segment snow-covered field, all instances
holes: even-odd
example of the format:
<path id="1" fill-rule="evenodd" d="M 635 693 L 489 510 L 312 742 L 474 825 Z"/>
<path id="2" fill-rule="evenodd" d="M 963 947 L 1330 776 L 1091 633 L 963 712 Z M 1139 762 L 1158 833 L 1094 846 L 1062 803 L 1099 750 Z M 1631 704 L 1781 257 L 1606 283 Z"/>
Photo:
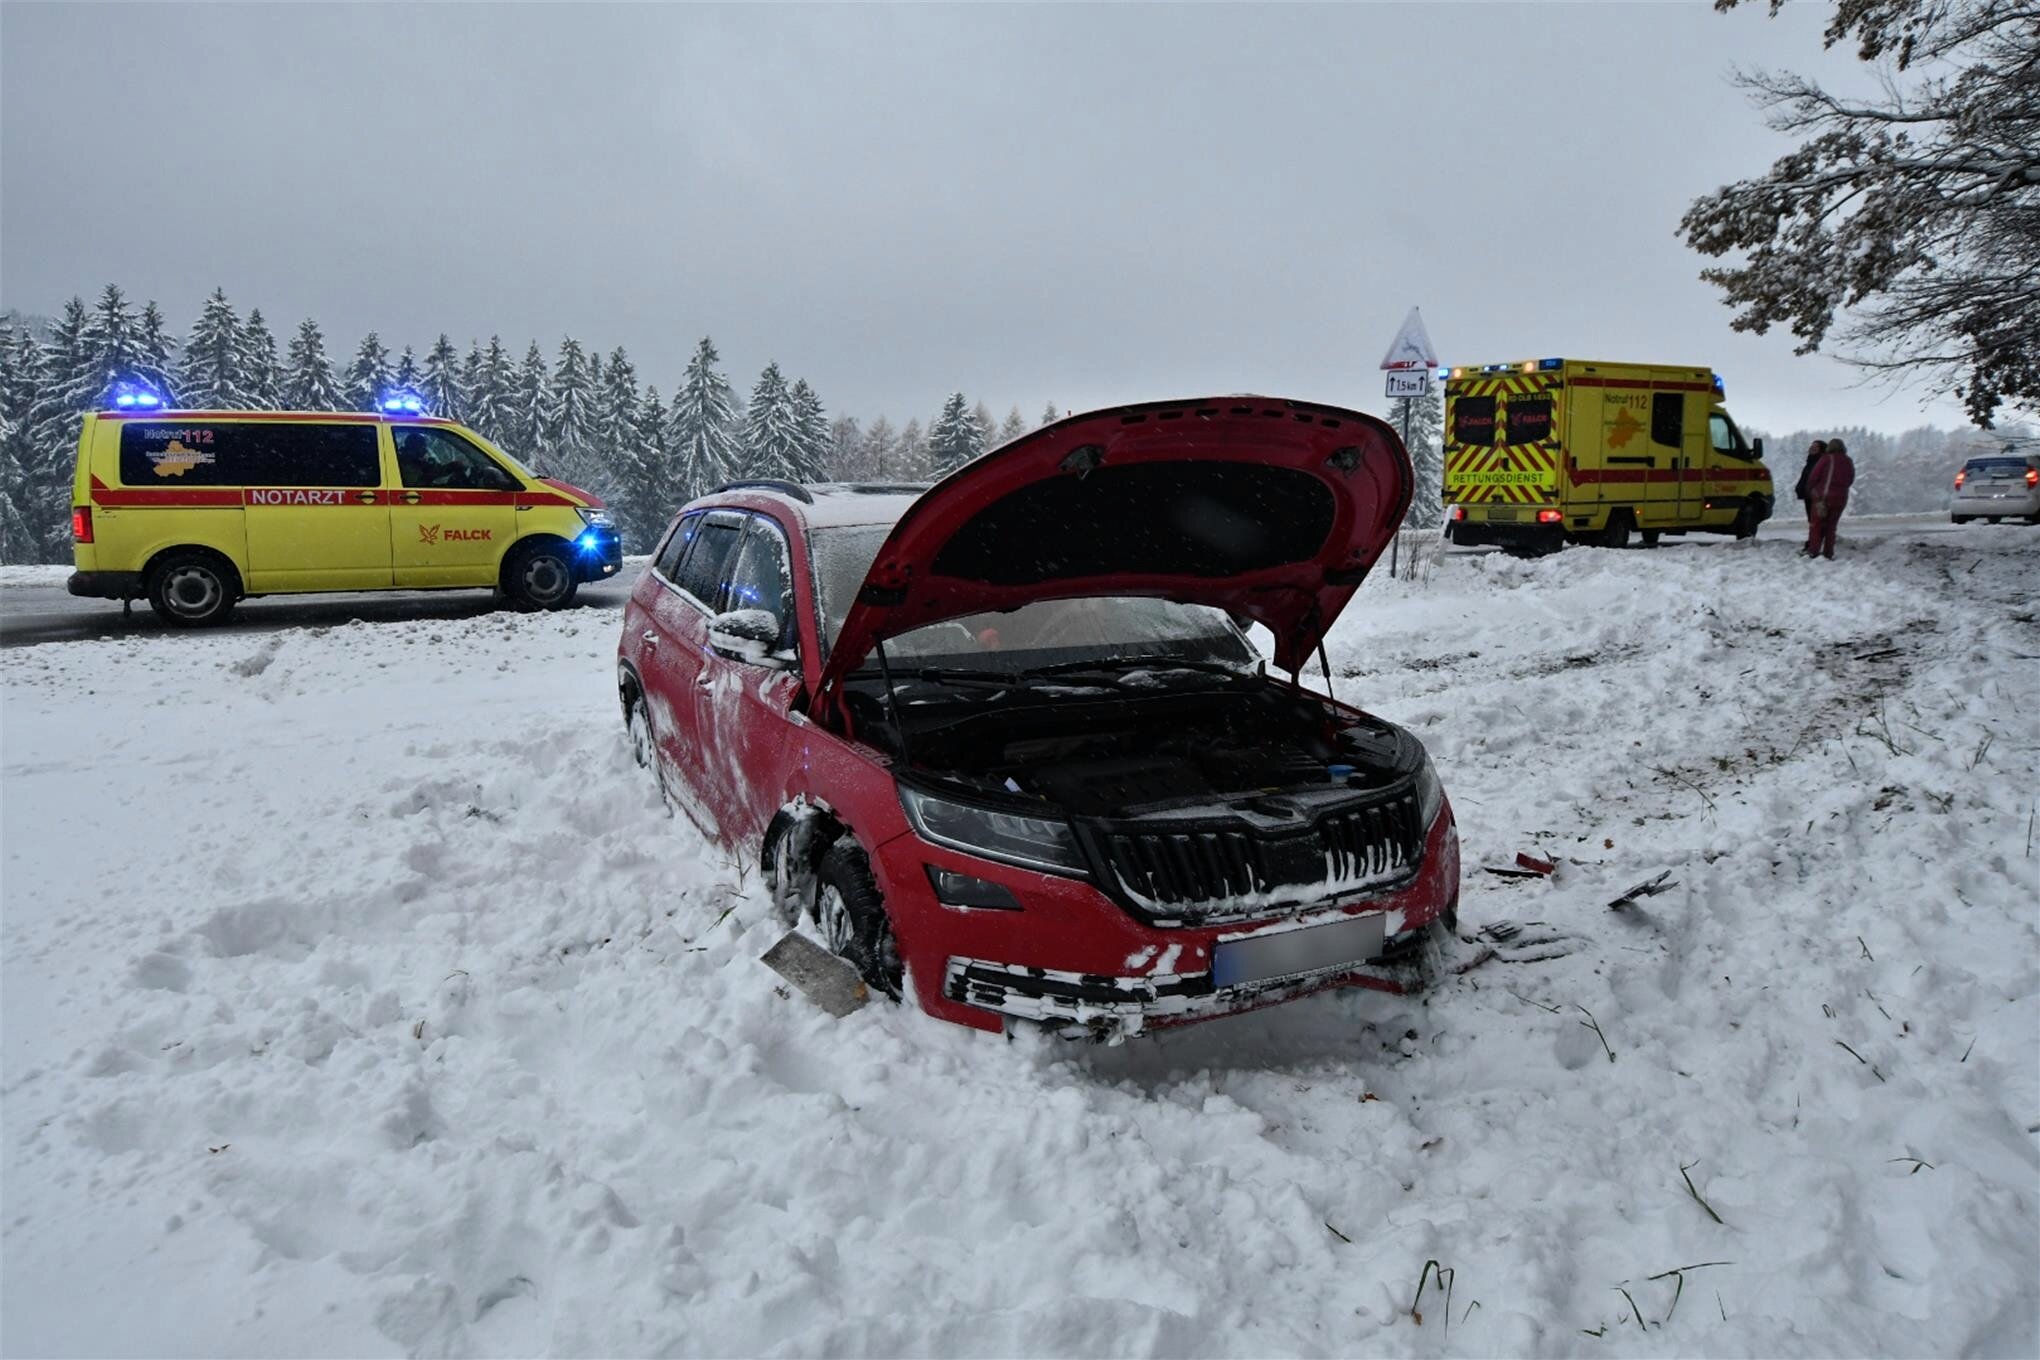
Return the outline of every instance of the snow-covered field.
<path id="1" fill-rule="evenodd" d="M 1440 561 L 1421 582 L 1370 582 L 1332 641 L 1339 690 L 1422 734 L 1457 805 L 1469 865 L 1462 924 L 1539 923 L 1457 947 L 1464 972 L 1423 1000 L 1342 994 L 1113 1048 L 968 1033 L 883 1005 L 830 1021 L 755 961 L 775 937 L 756 877 L 711 856 L 628 762 L 609 679 L 617 615 L 516 616 L 53 644 L 4 652 L 4 774 L 4 1300 L 0 1345 L 8 1354 L 1343 1355 L 2033 1355 L 2040 1352 L 2040 724 L 2040 533 L 2009 527 L 1851 543 L 1836 564 L 1802 562 L 1787 540 Z M 1560 860 L 1554 880 L 1503 880 L 1472 867 L 1526 849 Z M 1678 886 L 1616 912 L 1609 899 L 1665 870 Z"/>

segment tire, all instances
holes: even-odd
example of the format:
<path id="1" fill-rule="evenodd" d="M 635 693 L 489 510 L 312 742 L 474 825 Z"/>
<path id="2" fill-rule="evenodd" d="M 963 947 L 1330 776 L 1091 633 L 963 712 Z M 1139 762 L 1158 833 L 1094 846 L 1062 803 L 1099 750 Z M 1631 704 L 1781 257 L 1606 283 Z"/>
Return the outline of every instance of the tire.
<path id="1" fill-rule="evenodd" d="M 1604 528 L 1595 538 L 1597 546 L 1610 549 L 1624 549 L 1628 547 L 1633 518 L 1629 510 L 1616 510 L 1611 512 Z"/>
<path id="2" fill-rule="evenodd" d="M 164 554 L 151 569 L 146 590 L 154 613 L 165 623 L 174 627 L 191 628 L 220 625 L 228 618 L 241 593 L 241 582 L 235 569 L 216 553 L 195 549 L 183 549 Z"/>
<path id="3" fill-rule="evenodd" d="M 1986 522 L 1991 525 L 1997 525 L 2001 523 L 2003 517 L 1999 516 L 1986 516 Z"/>
<path id="4" fill-rule="evenodd" d="M 579 590 L 572 563 L 563 545 L 547 542 L 523 547 L 515 551 L 504 569 L 504 589 L 511 599 L 524 608 L 536 610 L 551 610 L 563 608 L 571 604 Z"/>
<path id="5" fill-rule="evenodd" d="M 870 873 L 868 857 L 853 836 L 846 835 L 837 840 L 822 857 L 816 871 L 817 888 L 812 911 L 826 947 L 855 966 L 868 986 L 898 1002 L 902 994 L 904 970 L 882 897 Z"/>
<path id="6" fill-rule="evenodd" d="M 1971 517 L 1963 516 L 1951 515 L 1950 520 L 1952 524 L 1960 525 L 1968 523 Z"/>
<path id="7" fill-rule="evenodd" d="M 625 726 L 634 763 L 641 769 L 652 769 L 655 757 L 654 741 L 647 707 L 641 694 L 632 689 L 625 706 Z"/>
<path id="8" fill-rule="evenodd" d="M 1642 546 L 1647 549 L 1659 547 L 1661 534 L 1659 530 L 1653 529 L 1644 529 L 1640 534 Z"/>
<path id="9" fill-rule="evenodd" d="M 1751 508 L 1745 506 L 1738 514 L 1732 525 L 1733 537 L 1738 540 L 1752 539 L 1756 537 L 1761 520 Z"/>

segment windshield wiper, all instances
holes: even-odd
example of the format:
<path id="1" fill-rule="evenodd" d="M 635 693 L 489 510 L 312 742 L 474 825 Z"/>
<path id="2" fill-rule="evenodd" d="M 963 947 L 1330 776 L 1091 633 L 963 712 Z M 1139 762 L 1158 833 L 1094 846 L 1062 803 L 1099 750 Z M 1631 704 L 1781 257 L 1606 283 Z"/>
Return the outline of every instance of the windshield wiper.
<path id="1" fill-rule="evenodd" d="M 1028 669 L 1020 673 L 1023 678 L 1045 677 L 1090 672 L 1106 675 L 1114 685 L 1120 684 L 1129 672 L 1163 672 L 1176 670 L 1224 676 L 1233 679 L 1251 678 L 1251 673 L 1233 665 L 1198 659 L 1167 657 L 1138 657 L 1128 658 L 1075 661 Z"/>

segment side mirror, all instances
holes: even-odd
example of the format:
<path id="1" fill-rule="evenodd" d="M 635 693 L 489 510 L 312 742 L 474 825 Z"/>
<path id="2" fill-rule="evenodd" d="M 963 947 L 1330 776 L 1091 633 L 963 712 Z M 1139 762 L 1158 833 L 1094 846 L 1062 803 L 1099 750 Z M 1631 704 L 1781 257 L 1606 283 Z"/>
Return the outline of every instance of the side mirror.
<path id="1" fill-rule="evenodd" d="M 1760 436 L 1754 439 L 1751 446 L 1754 457 L 1760 460 L 1764 457 L 1764 439 Z"/>
<path id="2" fill-rule="evenodd" d="M 773 654 L 781 633 L 780 620 L 770 612 L 762 609 L 738 609 L 715 616 L 709 623 L 709 645 L 716 652 L 729 658 L 775 669 L 784 669 L 789 663 Z"/>

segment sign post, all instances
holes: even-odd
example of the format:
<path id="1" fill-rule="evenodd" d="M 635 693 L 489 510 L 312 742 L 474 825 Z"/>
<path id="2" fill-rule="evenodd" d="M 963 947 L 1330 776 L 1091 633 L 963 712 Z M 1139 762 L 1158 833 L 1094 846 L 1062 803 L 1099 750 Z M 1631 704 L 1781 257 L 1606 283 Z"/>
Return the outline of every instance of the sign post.
<path id="1" fill-rule="evenodd" d="M 1439 361 L 1424 326 L 1418 307 L 1413 306 L 1379 366 L 1386 374 L 1386 397 L 1403 401 L 1402 439 L 1407 449 L 1410 437 L 1411 402 L 1427 396 Z M 1400 526 L 1392 542 L 1391 575 L 1393 579 L 1398 569 L 1400 532 Z"/>

